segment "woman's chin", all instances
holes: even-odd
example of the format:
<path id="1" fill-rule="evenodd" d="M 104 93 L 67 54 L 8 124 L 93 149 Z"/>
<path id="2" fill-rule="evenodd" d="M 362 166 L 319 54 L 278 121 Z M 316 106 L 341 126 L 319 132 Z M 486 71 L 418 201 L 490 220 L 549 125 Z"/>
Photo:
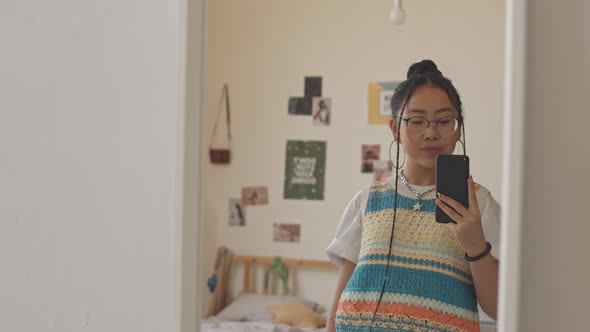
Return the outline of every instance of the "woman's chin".
<path id="1" fill-rule="evenodd" d="M 420 160 L 419 165 L 423 168 L 433 169 L 433 171 L 436 167 L 436 155 L 435 157 L 429 158 L 422 158 L 424 159 Z"/>

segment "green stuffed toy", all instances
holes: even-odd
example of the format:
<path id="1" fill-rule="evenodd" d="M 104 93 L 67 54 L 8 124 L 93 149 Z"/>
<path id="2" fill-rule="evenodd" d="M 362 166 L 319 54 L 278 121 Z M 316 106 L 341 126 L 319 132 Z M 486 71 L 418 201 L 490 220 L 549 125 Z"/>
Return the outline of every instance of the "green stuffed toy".
<path id="1" fill-rule="evenodd" d="M 290 291 L 288 285 L 288 271 L 286 266 L 280 257 L 276 256 L 273 260 L 272 264 L 269 267 L 265 273 L 264 278 L 264 288 L 267 289 L 269 288 L 269 277 L 272 270 L 276 270 L 278 277 L 282 280 L 284 289 L 285 290 L 285 294 L 289 294 Z"/>

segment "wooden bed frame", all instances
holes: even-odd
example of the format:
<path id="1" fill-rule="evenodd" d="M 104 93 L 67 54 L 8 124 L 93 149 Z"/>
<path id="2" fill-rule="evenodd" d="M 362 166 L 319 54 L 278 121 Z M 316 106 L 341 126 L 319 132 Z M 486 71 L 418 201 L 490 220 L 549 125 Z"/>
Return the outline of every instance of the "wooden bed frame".
<path id="1" fill-rule="evenodd" d="M 251 293 L 251 272 L 254 265 L 262 266 L 263 270 L 266 272 L 273 262 L 276 257 L 252 256 L 233 256 L 233 264 L 239 263 L 244 265 L 243 282 L 243 293 Z M 298 259 L 282 258 L 281 256 L 281 261 L 286 265 L 288 273 L 299 267 L 312 268 L 324 268 L 335 269 L 336 265 L 330 261 Z M 263 294 L 268 294 L 269 292 L 268 286 L 263 289 Z M 282 294 L 286 295 L 286 289 L 282 287 Z"/>

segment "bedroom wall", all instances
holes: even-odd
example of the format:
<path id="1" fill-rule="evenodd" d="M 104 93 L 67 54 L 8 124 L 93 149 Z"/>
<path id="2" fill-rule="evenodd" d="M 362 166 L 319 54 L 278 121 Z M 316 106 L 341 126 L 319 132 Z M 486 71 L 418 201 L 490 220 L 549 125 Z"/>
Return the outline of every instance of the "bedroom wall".
<path id="1" fill-rule="evenodd" d="M 184 115 L 185 1 L 86 1 L 65 0 L 61 1 L 0 1 L 0 39 L 2 43 L 0 66 L 0 151 L 2 162 L 0 177 L 0 260 L 2 267 L 0 282 L 0 331 L 28 332 L 99 331 L 180 331 L 180 292 Z"/>
<path id="2" fill-rule="evenodd" d="M 208 4 L 206 87 L 202 137 L 202 158 L 204 230 L 203 234 L 204 258 L 201 280 L 205 280 L 212 272 L 217 247 L 224 245 L 241 254 L 316 259 L 326 259 L 325 249 L 332 239 L 344 208 L 356 191 L 371 182 L 371 175 L 360 173 L 361 144 L 381 144 L 381 159 L 386 159 L 391 135 L 385 125 L 367 125 L 367 83 L 404 79 L 408 65 L 424 58 L 434 59 L 442 71 L 454 81 L 464 101 L 467 125 L 467 142 L 474 178 L 487 186 L 499 202 L 500 192 L 504 26 L 504 5 L 502 1 L 483 1 L 457 0 L 441 2 L 425 1 L 403 2 L 408 16 L 405 26 L 394 26 L 387 20 L 392 1 L 314 0 L 290 1 L 256 0 L 243 1 L 215 0 Z M 327 140 L 325 201 L 283 200 L 286 140 Z M 313 127 L 309 118 L 287 115 L 288 97 L 303 95 L 304 76 L 323 76 L 323 96 L 332 97 L 332 123 L 330 127 Z M 232 114 L 232 162 L 229 166 L 210 165 L 207 153 L 222 86 L 225 81 L 230 87 Z M 269 205 L 247 207 L 245 227 L 228 227 L 228 198 L 239 198 L 242 186 L 268 186 Z M 331 300 L 337 271 L 304 272 L 299 277 L 300 294 L 328 306 Z M 301 243 L 272 242 L 273 223 L 301 223 Z M 208 303 L 209 295 L 202 281 L 204 305 Z M 232 289 L 234 293 L 241 287 L 236 279 Z"/>

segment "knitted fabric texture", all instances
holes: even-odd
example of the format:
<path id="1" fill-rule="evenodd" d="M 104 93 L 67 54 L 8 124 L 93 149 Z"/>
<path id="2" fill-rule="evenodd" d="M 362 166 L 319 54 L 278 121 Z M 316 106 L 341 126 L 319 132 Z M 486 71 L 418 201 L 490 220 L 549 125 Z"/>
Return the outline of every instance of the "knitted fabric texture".
<path id="1" fill-rule="evenodd" d="M 452 231 L 444 225 L 435 221 L 435 198 L 421 200 L 422 211 L 412 211 L 416 200 L 400 187 L 397 213 L 389 271 L 389 277 L 373 326 L 374 332 L 395 331 L 479 331 L 479 320 L 477 308 L 477 300 L 469 264 L 463 257 L 464 251 Z M 374 183 L 362 193 L 362 237 L 359 261 L 340 299 L 336 316 L 337 331 L 368 331 L 385 278 L 393 214 L 395 187 L 387 178 Z"/>

